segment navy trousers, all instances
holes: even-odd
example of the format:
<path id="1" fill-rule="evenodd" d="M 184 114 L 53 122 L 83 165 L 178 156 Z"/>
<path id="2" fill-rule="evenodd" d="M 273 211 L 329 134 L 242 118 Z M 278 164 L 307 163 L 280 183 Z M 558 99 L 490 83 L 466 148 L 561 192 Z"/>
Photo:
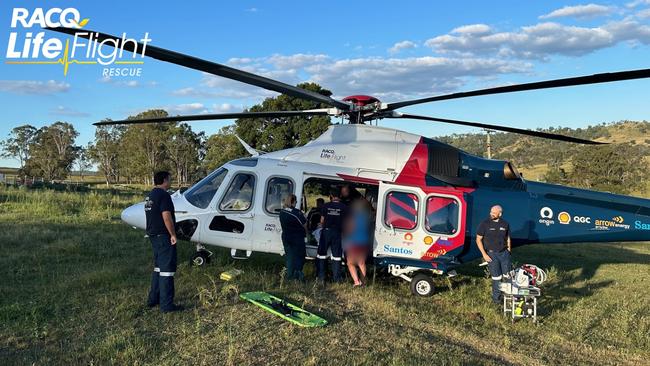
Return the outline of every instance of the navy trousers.
<path id="1" fill-rule="evenodd" d="M 495 251 L 488 251 L 488 254 L 492 261 L 488 263 L 489 270 L 492 280 L 492 300 L 499 303 L 501 294 L 499 287 L 502 279 L 507 278 L 511 268 L 511 258 L 509 250 L 504 250 L 499 252 Z"/>
<path id="2" fill-rule="evenodd" d="M 174 293 L 174 277 L 177 266 L 177 253 L 175 245 L 171 245 L 170 236 L 167 234 L 162 234 L 149 237 L 152 246 L 154 258 L 154 267 L 148 299 L 148 304 L 151 306 L 159 304 L 161 311 L 169 310 L 173 307 Z"/>
<path id="3" fill-rule="evenodd" d="M 286 275 L 287 279 L 292 279 L 303 280 L 304 278 L 303 268 L 306 254 L 305 239 L 304 235 L 289 235 L 287 236 L 283 235 L 282 238 L 285 254 L 287 273 Z"/>
<path id="4" fill-rule="evenodd" d="M 342 251 L 341 234 L 340 230 L 330 229 L 326 228 L 321 231 L 321 236 L 317 251 L 317 267 L 319 280 L 324 281 L 326 276 L 326 265 L 328 249 L 331 249 L 332 273 L 333 281 L 338 282 L 342 280 L 341 271 Z"/>

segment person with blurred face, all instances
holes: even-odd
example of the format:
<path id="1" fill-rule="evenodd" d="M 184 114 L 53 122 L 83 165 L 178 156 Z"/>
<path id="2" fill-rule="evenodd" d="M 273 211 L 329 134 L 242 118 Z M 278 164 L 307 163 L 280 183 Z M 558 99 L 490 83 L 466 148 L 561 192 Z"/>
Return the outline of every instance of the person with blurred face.
<path id="1" fill-rule="evenodd" d="M 302 281 L 304 277 L 303 269 L 306 252 L 306 228 L 307 220 L 302 212 L 295 208 L 297 197 L 293 194 L 289 194 L 283 198 L 283 207 L 279 214 L 279 217 L 282 230 L 282 240 L 285 254 L 287 271 L 286 278 L 290 280 L 294 279 Z"/>
<path id="2" fill-rule="evenodd" d="M 353 287 L 364 286 L 366 283 L 366 261 L 370 248 L 370 208 L 368 203 L 365 199 L 361 198 L 356 200 L 352 203 L 351 211 L 345 221 L 344 234 L 344 247 L 346 255 L 346 263 L 350 274 L 353 280 Z M 357 271 L 358 266 L 359 272 Z"/>
<path id="3" fill-rule="evenodd" d="M 492 301 L 499 305 L 501 301 L 501 294 L 499 289 L 500 283 L 503 279 L 507 277 L 511 267 L 511 250 L 512 250 L 509 224 L 502 218 L 503 210 L 501 206 L 497 205 L 490 208 L 490 216 L 481 223 L 478 228 L 476 238 L 476 242 L 479 249 L 485 262 L 487 262 L 492 280 Z"/>
<path id="4" fill-rule="evenodd" d="M 171 197 L 167 191 L 171 185 L 171 174 L 165 171 L 161 171 L 154 174 L 154 182 L 155 186 L 146 198 L 144 207 L 146 219 L 146 232 L 152 245 L 154 257 L 154 267 L 147 305 L 153 307 L 160 305 L 161 312 L 171 312 L 183 309 L 173 303 L 175 290 L 174 285 L 174 277 L 177 265 L 177 256 L 176 247 L 177 239 L 175 231 L 175 210 Z"/>

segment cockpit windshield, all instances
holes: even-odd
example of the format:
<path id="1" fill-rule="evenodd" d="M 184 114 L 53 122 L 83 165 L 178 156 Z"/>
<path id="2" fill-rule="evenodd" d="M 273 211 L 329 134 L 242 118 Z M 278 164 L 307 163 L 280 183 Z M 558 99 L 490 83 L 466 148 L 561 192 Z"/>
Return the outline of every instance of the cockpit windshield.
<path id="1" fill-rule="evenodd" d="M 226 168 L 220 168 L 196 184 L 186 191 L 184 195 L 188 202 L 195 206 L 203 209 L 207 208 L 222 183 L 228 172 Z"/>

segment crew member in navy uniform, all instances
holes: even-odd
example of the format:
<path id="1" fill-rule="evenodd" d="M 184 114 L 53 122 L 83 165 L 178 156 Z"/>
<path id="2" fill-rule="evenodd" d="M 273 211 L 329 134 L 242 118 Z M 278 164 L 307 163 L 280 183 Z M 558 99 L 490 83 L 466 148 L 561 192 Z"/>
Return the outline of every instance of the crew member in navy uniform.
<path id="1" fill-rule="evenodd" d="M 341 273 L 342 247 L 342 231 L 344 223 L 348 210 L 348 206 L 340 202 L 339 190 L 335 188 L 330 191 L 330 202 L 323 205 L 321 212 L 321 222 L 322 230 L 317 252 L 317 259 L 318 277 L 320 281 L 324 281 L 326 274 L 326 264 L 328 248 L 331 249 L 332 272 L 333 282 L 339 282 L 342 280 Z"/>
<path id="2" fill-rule="evenodd" d="M 490 217 L 484 220 L 479 226 L 477 231 L 476 240 L 477 245 L 482 254 L 483 258 L 488 264 L 489 271 L 492 279 L 492 299 L 494 303 L 500 304 L 501 300 L 501 294 L 499 288 L 502 279 L 508 278 L 511 267 L 511 242 L 509 225 L 502 217 L 503 210 L 501 206 L 495 204 L 490 211 Z"/>
<path id="3" fill-rule="evenodd" d="M 183 310 L 180 306 L 174 305 L 174 277 L 177 265 L 177 254 L 176 247 L 177 239 L 175 231 L 175 212 L 173 202 L 167 190 L 170 188 L 171 174 L 165 171 L 161 171 L 154 174 L 154 187 L 145 200 L 146 232 L 152 245 L 154 257 L 154 270 L 147 304 L 150 308 L 159 305 L 162 312 L 169 312 Z"/>
<path id="4" fill-rule="evenodd" d="M 285 253 L 287 270 L 286 277 L 288 279 L 304 280 L 304 276 L 303 269 L 306 252 L 306 226 L 307 220 L 302 212 L 295 208 L 297 200 L 295 194 L 290 194 L 283 199 L 283 209 L 279 212 L 279 217 L 282 230 L 282 240 Z"/>

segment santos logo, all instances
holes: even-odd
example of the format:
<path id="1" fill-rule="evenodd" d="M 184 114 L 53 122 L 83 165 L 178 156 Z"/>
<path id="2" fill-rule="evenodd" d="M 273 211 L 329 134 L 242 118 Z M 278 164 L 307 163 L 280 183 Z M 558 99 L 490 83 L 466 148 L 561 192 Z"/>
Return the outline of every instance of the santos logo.
<path id="1" fill-rule="evenodd" d="M 122 64 L 143 64 L 143 61 L 122 61 L 125 51 L 124 46 L 129 45 L 134 51 L 125 53 L 132 58 L 144 58 L 146 46 L 151 40 L 147 32 L 140 40 L 128 38 L 124 32 L 119 39 L 108 38 L 99 42 L 97 33 L 80 30 L 89 22 L 88 18 L 82 19 L 78 10 L 74 8 L 53 8 L 46 10 L 42 8 L 36 8 L 32 11 L 25 8 L 14 8 L 11 21 L 12 32 L 9 33 L 9 38 L 6 52 L 7 64 L 37 64 L 62 65 L 66 76 L 70 64 L 91 64 L 110 65 L 114 63 Z M 54 33 L 37 30 L 47 27 L 55 28 L 59 27 L 72 28 L 78 30 L 72 39 L 61 40 L 55 37 L 45 37 Z M 102 76 L 140 76 L 142 69 L 114 68 L 104 68 Z M 121 69 L 130 70 L 127 74 Z M 22 28 L 26 32 L 18 32 Z M 37 31 L 30 31 L 35 27 Z M 133 70 L 139 71 L 134 74 Z"/>
<path id="2" fill-rule="evenodd" d="M 394 247 L 393 247 L 389 245 L 385 245 L 383 246 L 384 252 L 386 252 L 396 254 L 411 255 L 413 254 L 413 250 L 404 248 Z"/>

